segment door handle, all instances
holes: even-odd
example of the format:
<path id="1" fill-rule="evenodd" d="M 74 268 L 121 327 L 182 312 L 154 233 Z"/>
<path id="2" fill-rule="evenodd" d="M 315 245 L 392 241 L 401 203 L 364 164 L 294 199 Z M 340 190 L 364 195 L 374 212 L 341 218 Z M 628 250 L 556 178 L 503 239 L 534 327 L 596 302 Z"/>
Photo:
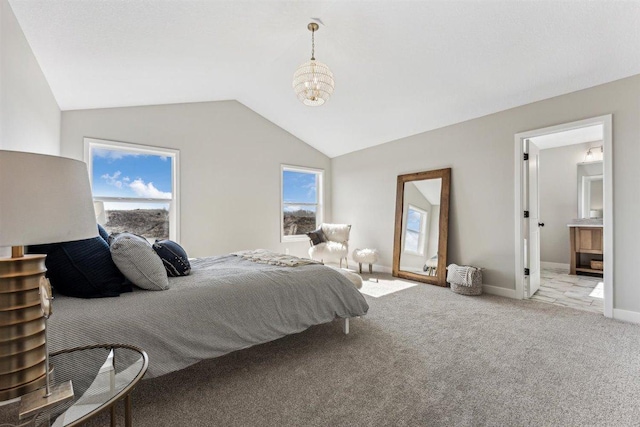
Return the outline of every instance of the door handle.
<path id="1" fill-rule="evenodd" d="M 540 223 L 539 221 L 538 225 L 539 227 L 543 227 L 546 225 L 544 223 Z"/>

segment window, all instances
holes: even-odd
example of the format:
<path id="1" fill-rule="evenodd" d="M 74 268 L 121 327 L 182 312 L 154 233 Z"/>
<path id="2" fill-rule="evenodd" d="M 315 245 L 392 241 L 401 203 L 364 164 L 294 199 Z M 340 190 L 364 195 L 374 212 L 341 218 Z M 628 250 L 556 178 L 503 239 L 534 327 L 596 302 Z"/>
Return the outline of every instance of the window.
<path id="1" fill-rule="evenodd" d="M 322 222 L 323 215 L 322 200 L 322 193 L 323 171 L 319 170 L 299 167 L 287 166 L 283 165 L 281 169 L 281 200 L 282 224 L 281 228 L 282 242 L 306 239 L 305 233 L 315 230 Z"/>
<path id="2" fill-rule="evenodd" d="M 405 232 L 404 247 L 404 251 L 420 255 L 424 255 L 424 246 L 426 230 L 427 212 L 414 206 L 409 205 L 407 216 L 407 220 Z"/>
<path id="3" fill-rule="evenodd" d="M 178 199 L 177 189 L 179 152 L 175 150 L 117 142 L 85 138 L 85 158 L 88 168 L 91 182 L 97 221 L 110 233 L 128 231 L 142 236 L 151 241 L 158 239 L 166 239 L 179 240 Z"/>

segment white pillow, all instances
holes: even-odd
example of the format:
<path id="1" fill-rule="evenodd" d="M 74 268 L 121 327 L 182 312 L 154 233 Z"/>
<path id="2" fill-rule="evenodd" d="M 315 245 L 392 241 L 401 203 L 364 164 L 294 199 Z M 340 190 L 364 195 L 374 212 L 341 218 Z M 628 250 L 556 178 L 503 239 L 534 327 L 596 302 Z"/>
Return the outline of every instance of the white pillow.
<path id="1" fill-rule="evenodd" d="M 142 237 L 129 233 L 121 233 L 114 236 L 110 237 L 110 248 L 112 259 L 122 274 L 134 284 L 142 289 L 151 290 L 165 290 L 169 288 L 168 277 L 161 258 L 154 252 L 150 243 Z"/>

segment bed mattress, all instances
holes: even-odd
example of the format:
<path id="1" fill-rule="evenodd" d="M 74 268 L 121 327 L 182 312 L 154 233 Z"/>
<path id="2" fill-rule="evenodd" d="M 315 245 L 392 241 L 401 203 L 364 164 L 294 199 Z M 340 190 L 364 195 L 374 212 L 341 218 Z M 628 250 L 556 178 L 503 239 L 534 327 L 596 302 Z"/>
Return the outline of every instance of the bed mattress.
<path id="1" fill-rule="evenodd" d="M 236 350 L 271 341 L 335 319 L 366 315 L 369 305 L 353 284 L 339 272 L 322 265 L 308 265 L 296 267 L 284 267 L 254 263 L 233 255 L 193 259 L 191 275 L 183 277 L 169 277 L 170 289 L 163 291 L 145 291 L 137 289 L 116 298 L 84 299 L 56 296 L 54 303 L 54 313 L 48 323 L 50 352 L 73 347 L 107 343 L 125 343 L 139 347 L 148 353 L 150 361 L 147 377 L 155 377 L 184 368 L 204 359 L 214 358 Z"/>

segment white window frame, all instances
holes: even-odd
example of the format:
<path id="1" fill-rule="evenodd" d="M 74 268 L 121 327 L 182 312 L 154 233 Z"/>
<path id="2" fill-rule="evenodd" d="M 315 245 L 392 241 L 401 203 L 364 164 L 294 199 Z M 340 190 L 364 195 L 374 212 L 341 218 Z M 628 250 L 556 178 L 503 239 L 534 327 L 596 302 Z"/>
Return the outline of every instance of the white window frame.
<path id="1" fill-rule="evenodd" d="M 288 171 L 308 173 L 315 173 L 317 179 L 316 204 L 308 203 L 287 203 L 288 204 L 303 205 L 316 206 L 316 229 L 323 223 L 324 215 L 324 169 L 319 169 L 306 167 L 281 164 L 280 177 L 280 228 L 281 242 L 293 242 L 308 241 L 309 238 L 305 235 L 297 235 L 293 236 L 289 235 L 284 235 L 284 209 L 285 205 L 284 198 L 284 172 Z"/>
<path id="2" fill-rule="evenodd" d="M 84 160 L 87 165 L 92 189 L 93 187 L 93 175 L 92 150 L 96 148 L 171 157 L 172 159 L 172 199 L 140 198 L 104 197 L 93 197 L 93 201 L 112 202 L 149 203 L 169 203 L 169 238 L 174 241 L 180 242 L 180 211 L 179 160 L 180 154 L 179 150 L 124 142 L 99 139 L 84 137 Z"/>
<path id="3" fill-rule="evenodd" d="M 403 252 L 409 254 L 423 256 L 425 251 L 426 230 L 426 226 L 428 219 L 428 212 L 409 203 L 407 211 L 407 217 L 405 223 Z M 418 242 L 418 251 L 414 251 L 405 249 L 407 236 L 407 232 L 410 231 L 415 232 L 415 230 L 408 230 L 408 218 L 410 209 L 420 213 L 420 226 Z"/>

